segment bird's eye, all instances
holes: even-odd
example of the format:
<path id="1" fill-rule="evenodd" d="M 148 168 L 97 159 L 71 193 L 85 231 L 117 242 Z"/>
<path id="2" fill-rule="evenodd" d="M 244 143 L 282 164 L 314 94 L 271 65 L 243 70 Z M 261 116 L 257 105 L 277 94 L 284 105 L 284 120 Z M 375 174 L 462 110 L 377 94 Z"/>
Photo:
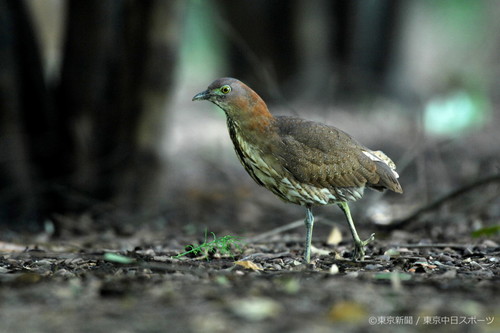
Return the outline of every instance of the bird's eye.
<path id="1" fill-rule="evenodd" d="M 223 94 L 227 94 L 231 91 L 231 87 L 229 85 L 225 85 L 221 87 L 220 90 Z"/>

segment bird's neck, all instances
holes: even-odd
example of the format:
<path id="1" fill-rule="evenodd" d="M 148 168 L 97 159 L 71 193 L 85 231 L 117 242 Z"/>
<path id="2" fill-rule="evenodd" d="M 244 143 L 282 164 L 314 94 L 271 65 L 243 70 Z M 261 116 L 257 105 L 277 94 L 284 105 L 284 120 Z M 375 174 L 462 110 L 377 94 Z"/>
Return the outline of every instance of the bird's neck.
<path id="1" fill-rule="evenodd" d="M 252 121 L 244 122 L 237 122 L 228 117 L 227 119 L 227 123 L 231 139 L 237 151 L 240 150 L 245 151 L 249 149 L 251 150 L 256 148 L 262 151 L 267 151 L 271 143 L 275 141 L 274 138 L 275 132 L 272 130 L 274 125 L 271 121 L 265 122 L 256 122 Z"/>
<path id="2" fill-rule="evenodd" d="M 269 136 L 269 134 L 273 127 L 275 119 L 269 111 L 264 101 L 256 94 L 253 96 L 249 96 L 250 98 L 240 100 L 238 104 L 234 106 L 234 109 L 229 112 L 226 112 L 228 117 L 228 125 L 231 127 L 241 136 L 247 141 L 262 140 Z"/>
<path id="3" fill-rule="evenodd" d="M 273 123 L 275 119 L 269 111 L 265 103 L 263 101 L 262 104 L 256 104 L 252 111 L 240 120 L 241 125 L 244 129 L 250 133 L 255 133 L 255 135 L 265 134 L 269 130 Z"/>

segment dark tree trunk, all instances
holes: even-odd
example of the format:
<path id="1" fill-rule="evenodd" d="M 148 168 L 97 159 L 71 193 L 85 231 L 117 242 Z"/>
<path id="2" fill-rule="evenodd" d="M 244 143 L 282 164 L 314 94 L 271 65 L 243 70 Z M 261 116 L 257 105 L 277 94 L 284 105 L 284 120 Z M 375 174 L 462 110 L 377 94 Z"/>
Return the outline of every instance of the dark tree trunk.
<path id="1" fill-rule="evenodd" d="M 180 30 L 182 2 L 155 0 L 71 0 L 66 3 L 67 11 L 62 65 L 60 78 L 51 91 L 45 85 L 41 62 L 33 29 L 23 1 L 13 0 L 0 0 L 0 223 L 14 225 L 22 221 L 41 221 L 55 213 L 78 213 L 95 211 L 96 206 L 107 207 L 107 213 L 124 208 L 127 212 L 157 209 L 162 201 L 164 185 L 164 159 L 161 151 L 174 68 L 176 63 Z"/>
<path id="2" fill-rule="evenodd" d="M 181 4 L 176 1 L 151 0 L 147 1 L 109 1 L 95 0 L 82 2 L 77 0 L 69 2 L 66 53 L 59 93 L 61 103 L 58 111 L 65 121 L 71 144 L 68 154 L 70 187 L 88 194 L 97 200 L 110 201 L 126 210 L 135 210 L 157 208 L 161 202 L 165 170 L 160 147 L 163 138 L 167 105 L 177 56 Z"/>
<path id="3" fill-rule="evenodd" d="M 117 109 L 122 116 L 115 134 L 119 145 L 115 148 L 115 156 L 126 159 L 126 167 L 114 175 L 113 185 L 116 203 L 122 206 L 134 209 L 155 209 L 162 203 L 164 196 L 165 157 L 161 153 L 164 136 L 164 128 L 167 115 L 165 106 L 170 99 L 173 88 L 173 73 L 175 68 L 181 33 L 179 28 L 182 17 L 182 8 L 180 2 L 172 1 L 154 0 L 130 2 L 126 8 L 126 19 L 120 47 L 125 51 L 119 53 L 117 74 L 122 85 L 115 96 Z"/>
<path id="4" fill-rule="evenodd" d="M 259 93 L 266 100 L 269 96 L 269 92 L 276 94 L 279 85 L 287 82 L 293 75 L 297 66 L 297 61 L 295 57 L 294 14 L 293 10 L 295 2 L 286 0 L 273 0 L 241 1 L 226 0 L 216 3 L 221 10 L 224 19 L 227 23 L 223 27 L 229 43 L 229 59 L 231 75 L 244 81 L 251 86 L 261 86 Z"/>
<path id="5" fill-rule="evenodd" d="M 37 197 L 45 190 L 43 182 L 36 181 L 37 173 L 43 171 L 36 168 L 34 163 L 46 163 L 49 153 L 42 148 L 47 141 L 47 125 L 46 116 L 50 111 L 42 73 L 39 52 L 24 2 L 12 0 L 0 1 L 0 64 L 1 68 L 0 81 L 0 223 L 20 227 L 27 227 L 28 223 L 37 220 L 40 214 Z"/>
<path id="6" fill-rule="evenodd" d="M 64 55 L 60 80 L 57 91 L 58 133 L 60 140 L 59 174 L 63 176 L 64 181 L 59 189 L 62 198 L 68 198 L 66 191 L 75 190 L 97 199 L 102 200 L 106 198 L 108 183 L 102 172 L 103 165 L 108 163 L 106 155 L 102 154 L 102 147 L 107 141 L 114 141 L 109 132 L 101 131 L 101 126 L 106 125 L 111 119 L 107 117 L 112 111 L 107 90 L 109 85 L 109 66 L 114 48 L 116 25 L 116 14 L 120 2 L 96 0 L 87 1 L 69 1 L 67 9 L 66 32 L 64 47 Z M 69 209 L 82 208 L 75 202 L 64 200 L 62 209 Z"/>
<path id="7" fill-rule="evenodd" d="M 336 19 L 334 29 L 335 33 L 332 45 L 335 63 L 339 75 L 336 94 L 344 97 L 356 96 L 367 91 L 382 93 L 387 86 L 387 76 L 389 72 L 391 62 L 394 58 L 394 46 L 398 29 L 398 20 L 401 8 L 405 2 L 391 0 L 381 0 L 376 2 L 365 1 L 334 1 L 333 14 Z"/>

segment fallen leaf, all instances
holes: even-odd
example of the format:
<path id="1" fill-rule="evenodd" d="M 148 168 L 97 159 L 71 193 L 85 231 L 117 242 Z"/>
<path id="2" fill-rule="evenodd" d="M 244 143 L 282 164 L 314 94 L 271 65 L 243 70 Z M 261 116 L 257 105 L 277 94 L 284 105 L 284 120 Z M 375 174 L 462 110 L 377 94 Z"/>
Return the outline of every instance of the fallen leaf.
<path id="1" fill-rule="evenodd" d="M 121 264 L 130 264 L 136 261 L 135 260 L 135 259 L 121 255 L 114 253 L 109 253 L 109 252 L 104 254 L 103 259 L 106 261 L 113 262 Z"/>
<path id="2" fill-rule="evenodd" d="M 263 270 L 263 268 L 259 265 L 251 261 L 246 260 L 244 261 L 236 261 L 235 264 L 244 268 L 254 270 Z"/>
<path id="3" fill-rule="evenodd" d="M 328 318 L 332 321 L 354 322 L 358 322 L 366 319 L 367 315 L 367 311 L 363 305 L 355 302 L 349 301 L 341 301 L 341 302 L 334 304 L 331 308 L 328 314 Z"/>
<path id="4" fill-rule="evenodd" d="M 338 245 L 342 240 L 342 235 L 338 227 L 333 227 L 328 237 L 326 242 L 328 246 L 329 245 L 335 246 Z"/>
<path id="5" fill-rule="evenodd" d="M 235 300 L 231 302 L 231 310 L 237 315 L 247 320 L 252 321 L 260 321 L 268 318 L 272 318 L 278 316 L 282 311 L 282 306 L 278 303 L 272 299 L 268 298 L 260 297 L 251 297 L 239 300 Z"/>
<path id="6" fill-rule="evenodd" d="M 417 267 L 419 266 L 425 269 L 426 270 L 432 270 L 437 268 L 437 265 L 430 264 L 425 262 L 416 262 L 414 263 L 414 267 L 417 266 Z"/>
<path id="7" fill-rule="evenodd" d="M 396 257 L 402 256 L 401 255 L 400 251 L 394 248 L 391 248 L 384 252 L 384 255 L 386 255 L 393 258 Z"/>
<path id="8" fill-rule="evenodd" d="M 321 256 L 325 256 L 329 255 L 331 251 L 317 248 L 315 246 L 311 245 L 311 253 L 316 254 Z"/>

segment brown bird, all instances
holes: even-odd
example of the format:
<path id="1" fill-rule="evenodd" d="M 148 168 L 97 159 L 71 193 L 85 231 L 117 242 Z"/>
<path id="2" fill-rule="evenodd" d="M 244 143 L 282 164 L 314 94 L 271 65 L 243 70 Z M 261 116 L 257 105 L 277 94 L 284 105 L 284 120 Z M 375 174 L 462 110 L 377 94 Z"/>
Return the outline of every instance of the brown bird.
<path id="1" fill-rule="evenodd" d="M 306 224 L 305 261 L 310 263 L 311 241 L 314 219 L 311 207 L 318 205 L 337 204 L 345 214 L 355 243 L 353 260 L 363 260 L 365 253 L 365 246 L 374 239 L 374 233 L 365 242 L 359 238 L 353 222 L 347 202 L 356 200 L 361 198 L 366 187 L 381 191 L 387 189 L 400 193 L 404 192 L 397 179 L 398 175 L 395 171 L 395 163 L 381 151 L 372 151 L 359 143 L 349 135 L 337 128 L 320 123 L 287 116 L 273 116 L 260 96 L 241 81 L 231 78 L 219 78 L 209 85 L 208 89 L 195 95 L 192 100 L 208 100 L 221 108 L 226 114 L 229 133 L 239 160 L 255 182 L 271 191 L 284 201 L 304 206 L 306 210 L 305 226 Z"/>

